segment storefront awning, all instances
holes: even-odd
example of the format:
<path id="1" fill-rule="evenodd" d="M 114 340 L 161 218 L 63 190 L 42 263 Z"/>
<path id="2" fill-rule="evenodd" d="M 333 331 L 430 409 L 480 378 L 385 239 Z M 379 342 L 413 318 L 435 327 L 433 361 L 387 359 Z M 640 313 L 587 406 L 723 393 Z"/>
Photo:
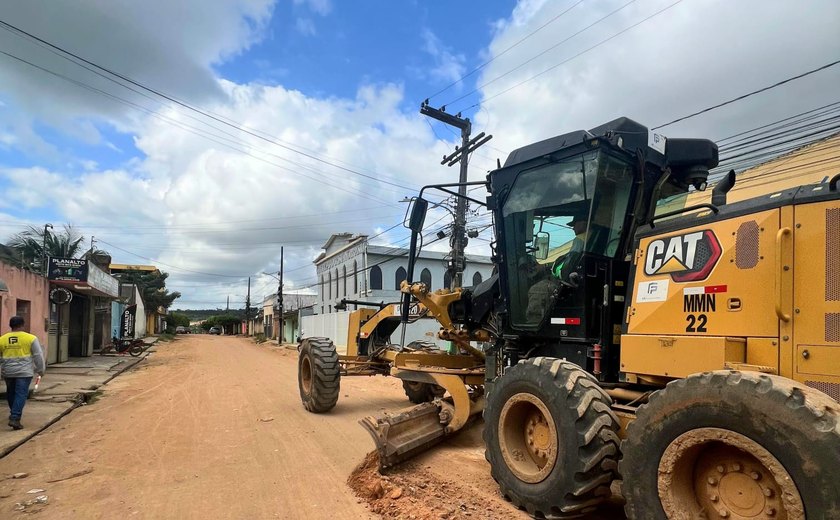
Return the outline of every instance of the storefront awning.
<path id="1" fill-rule="evenodd" d="M 86 259 L 62 258 L 51 258 L 49 260 L 48 278 L 51 283 L 63 286 L 78 293 L 105 298 L 119 299 L 119 283 L 117 279 Z"/>

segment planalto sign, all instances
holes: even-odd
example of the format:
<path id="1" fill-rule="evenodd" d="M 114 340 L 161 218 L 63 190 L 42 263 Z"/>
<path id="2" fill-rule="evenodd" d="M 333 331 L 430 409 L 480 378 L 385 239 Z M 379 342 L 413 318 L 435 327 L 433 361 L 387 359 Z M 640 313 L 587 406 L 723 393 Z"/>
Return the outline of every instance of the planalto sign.
<path id="1" fill-rule="evenodd" d="M 645 258 L 645 274 L 649 276 L 668 273 L 675 282 L 694 282 L 706 279 L 721 257 L 721 245 L 712 230 L 702 230 L 654 240 L 648 245 Z"/>

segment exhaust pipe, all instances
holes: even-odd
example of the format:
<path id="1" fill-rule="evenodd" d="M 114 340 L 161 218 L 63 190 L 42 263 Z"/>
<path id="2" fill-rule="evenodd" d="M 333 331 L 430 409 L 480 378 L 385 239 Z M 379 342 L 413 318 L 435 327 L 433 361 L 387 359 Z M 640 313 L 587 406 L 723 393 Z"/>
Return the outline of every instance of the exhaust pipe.
<path id="1" fill-rule="evenodd" d="M 730 170 L 730 172 L 721 179 L 713 188 L 711 202 L 715 206 L 724 206 L 727 202 L 727 194 L 734 186 L 736 182 L 736 175 L 734 170 Z"/>

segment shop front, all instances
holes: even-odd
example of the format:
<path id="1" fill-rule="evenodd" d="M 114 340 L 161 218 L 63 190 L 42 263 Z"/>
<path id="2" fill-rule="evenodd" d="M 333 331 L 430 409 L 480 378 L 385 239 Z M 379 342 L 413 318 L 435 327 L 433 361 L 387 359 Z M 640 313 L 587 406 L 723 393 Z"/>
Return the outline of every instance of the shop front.
<path id="1" fill-rule="evenodd" d="M 49 258 L 48 278 L 51 284 L 49 331 L 50 358 L 47 362 L 62 362 L 71 357 L 82 357 L 89 356 L 110 341 L 111 302 L 119 298 L 119 283 L 114 277 L 86 259 L 64 258 Z"/>

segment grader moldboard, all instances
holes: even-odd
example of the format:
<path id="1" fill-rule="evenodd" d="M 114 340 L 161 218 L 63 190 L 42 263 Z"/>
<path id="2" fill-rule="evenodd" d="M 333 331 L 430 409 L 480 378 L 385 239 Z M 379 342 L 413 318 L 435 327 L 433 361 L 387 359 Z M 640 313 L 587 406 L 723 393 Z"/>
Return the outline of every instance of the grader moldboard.
<path id="1" fill-rule="evenodd" d="M 380 346 L 361 362 L 337 357 L 326 339 L 306 339 L 301 348 L 301 393 L 305 403 L 315 395 L 337 395 L 339 371 L 373 370 L 369 357 L 378 359 L 376 370 L 418 383 L 443 386 L 452 400 L 437 399 L 398 416 L 364 419 L 387 466 L 423 449 L 467 423 L 462 419 L 483 408 L 486 457 L 504 496 L 537 518 L 561 518 L 585 515 L 610 497 L 610 484 L 623 476 L 626 515 L 632 519 L 840 519 L 840 308 L 840 174 L 827 181 L 727 204 L 727 194 L 736 182 L 734 171 L 715 184 L 710 202 L 657 214 L 658 202 L 706 186 L 709 170 L 718 164 L 718 147 L 708 139 L 664 139 L 625 117 L 590 130 L 574 132 L 520 148 L 486 178 L 487 208 L 494 214 L 494 259 L 499 273 L 476 287 L 431 293 L 422 283 L 404 283 L 403 322 L 411 298 L 421 303 L 441 324 L 440 336 L 458 343 L 466 357 L 463 365 L 406 351 L 384 355 Z M 417 240 L 428 204 L 422 197 L 426 188 L 452 192 L 453 185 L 426 186 L 412 208 L 408 281 L 412 279 Z M 469 349 L 469 340 L 489 341 L 491 347 L 479 353 Z M 321 364 L 320 374 L 305 371 Z"/>

